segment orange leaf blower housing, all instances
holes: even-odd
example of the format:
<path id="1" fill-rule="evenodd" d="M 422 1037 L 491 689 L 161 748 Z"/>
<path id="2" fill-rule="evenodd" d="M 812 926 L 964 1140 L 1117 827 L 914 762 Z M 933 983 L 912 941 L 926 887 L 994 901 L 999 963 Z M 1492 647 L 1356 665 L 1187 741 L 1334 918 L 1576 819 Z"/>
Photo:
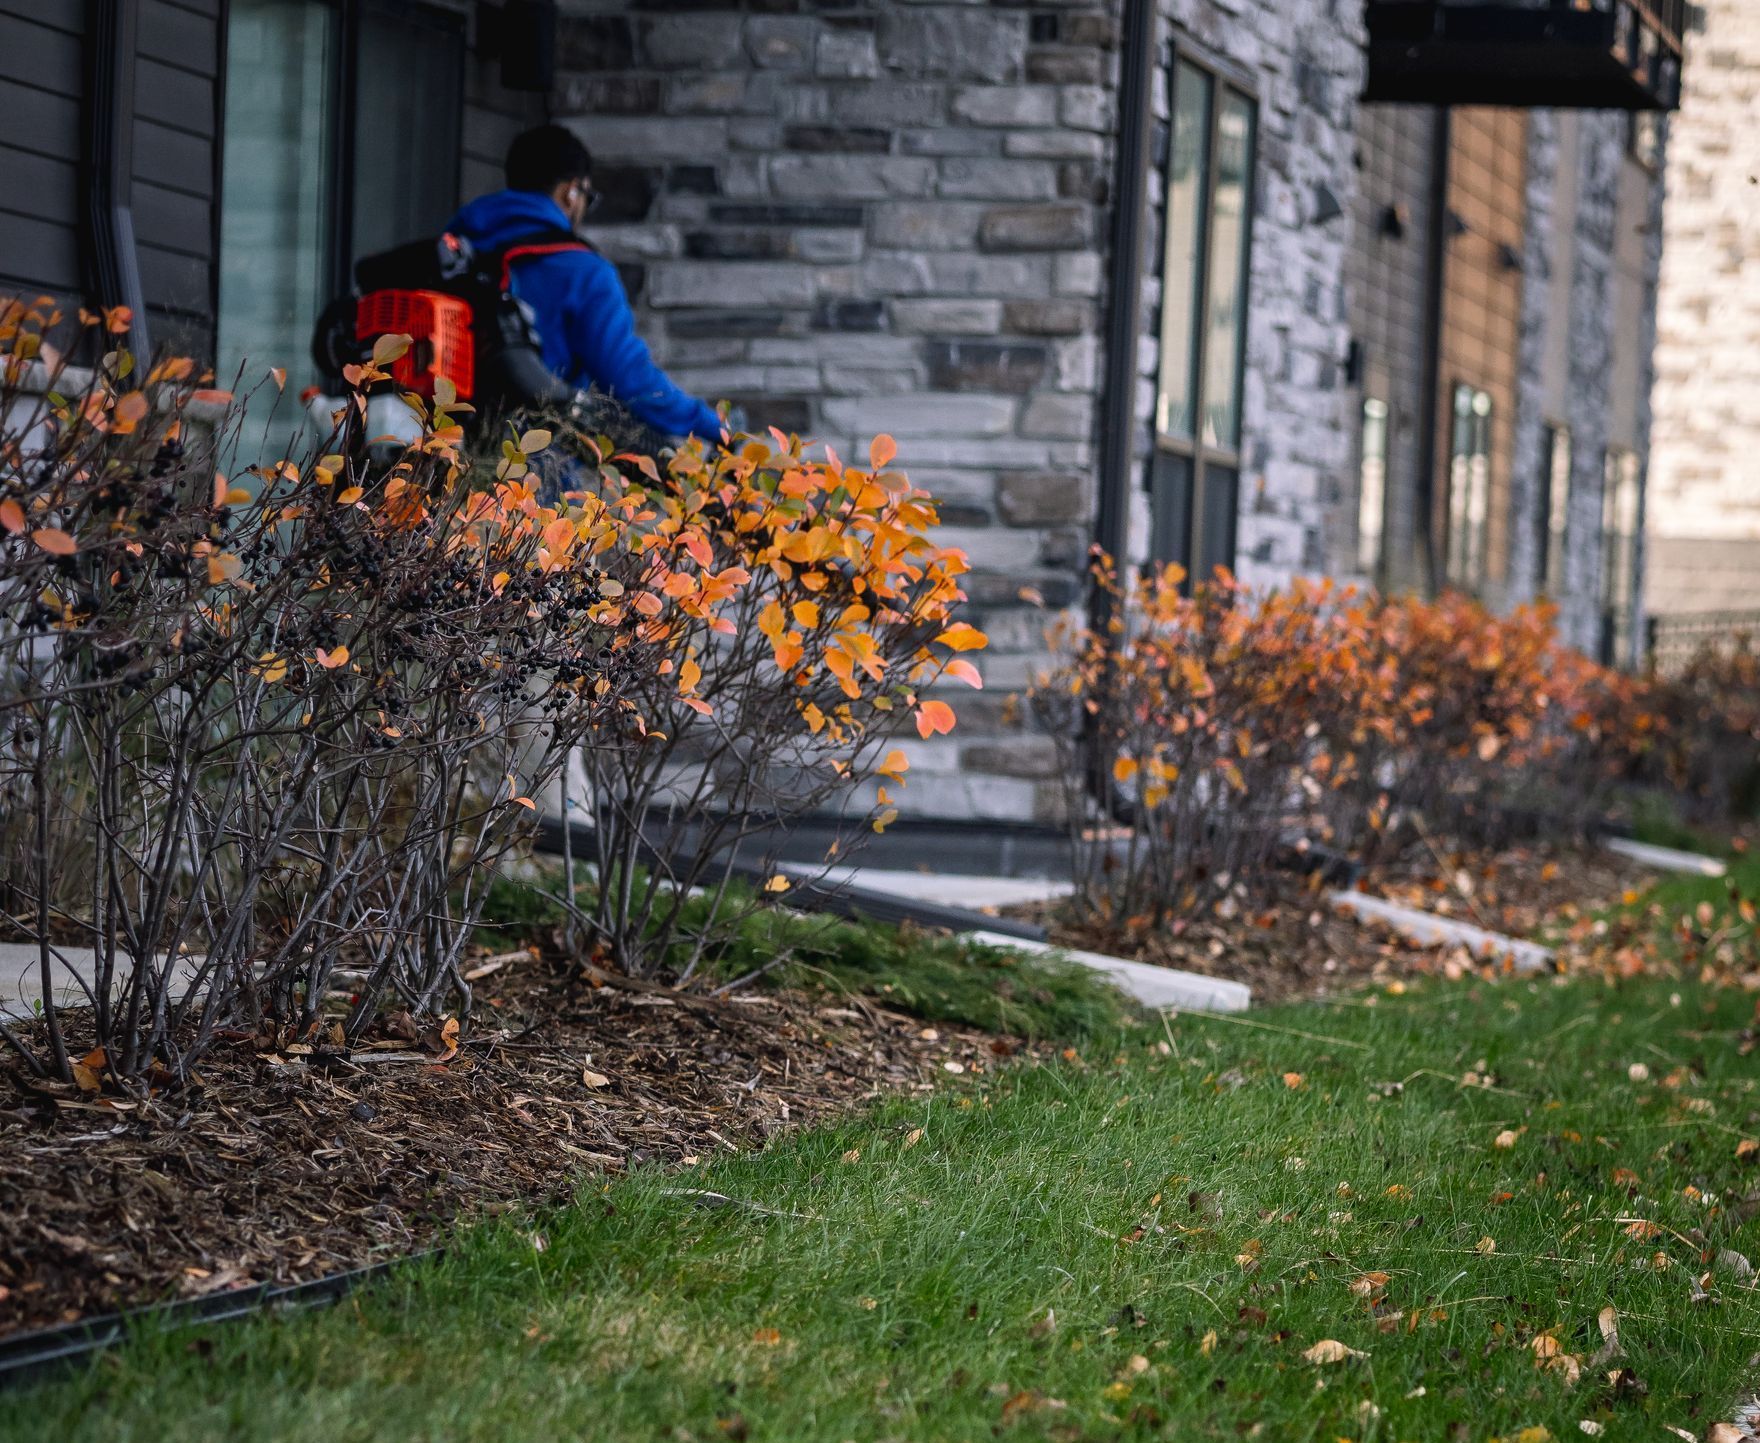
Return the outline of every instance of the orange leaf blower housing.
<path id="1" fill-rule="evenodd" d="M 464 298 L 436 291 L 391 289 L 370 291 L 359 298 L 356 308 L 355 335 L 363 343 L 388 334 L 407 334 L 413 339 L 407 352 L 391 364 L 391 374 L 401 387 L 432 399 L 438 377 L 450 379 L 460 400 L 470 399 L 476 387 L 472 305 Z"/>

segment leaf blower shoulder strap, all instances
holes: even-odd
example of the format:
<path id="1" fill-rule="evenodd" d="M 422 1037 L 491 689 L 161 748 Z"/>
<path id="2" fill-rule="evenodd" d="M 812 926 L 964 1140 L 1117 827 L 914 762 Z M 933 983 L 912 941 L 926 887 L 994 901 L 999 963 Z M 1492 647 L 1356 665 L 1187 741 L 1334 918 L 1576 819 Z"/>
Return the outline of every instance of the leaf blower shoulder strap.
<path id="1" fill-rule="evenodd" d="M 498 275 L 499 288 L 504 294 L 510 290 L 513 264 L 518 260 L 575 251 L 589 252 L 593 249 L 567 229 L 549 228 L 514 240 L 484 259 L 487 263 L 484 270 Z"/>

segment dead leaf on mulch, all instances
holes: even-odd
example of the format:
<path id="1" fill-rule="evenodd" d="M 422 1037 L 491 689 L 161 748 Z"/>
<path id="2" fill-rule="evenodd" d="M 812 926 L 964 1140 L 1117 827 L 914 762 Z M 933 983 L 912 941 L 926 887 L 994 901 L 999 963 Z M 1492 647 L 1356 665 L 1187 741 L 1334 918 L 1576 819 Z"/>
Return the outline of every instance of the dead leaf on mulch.
<path id="1" fill-rule="evenodd" d="M 406 1014 L 390 1017 L 384 1044 L 346 1058 L 333 1051 L 258 1050 L 263 1038 L 239 1037 L 204 1059 L 199 1089 L 160 1092 L 124 1113 L 96 1104 L 74 1087 L 53 1088 L 0 1064 L 0 1335 L 168 1296 L 316 1277 L 428 1246 L 452 1220 L 475 1211 L 500 1212 L 567 1194 L 579 1177 L 762 1143 L 775 1133 L 858 1107 L 884 1094 L 921 1088 L 991 1057 L 991 1035 L 921 1022 L 856 999 L 784 993 L 737 994 L 723 1003 L 686 1006 L 610 987 L 569 989 L 536 963 L 497 971 L 498 992 L 462 1038 L 455 1019 L 426 1029 Z"/>

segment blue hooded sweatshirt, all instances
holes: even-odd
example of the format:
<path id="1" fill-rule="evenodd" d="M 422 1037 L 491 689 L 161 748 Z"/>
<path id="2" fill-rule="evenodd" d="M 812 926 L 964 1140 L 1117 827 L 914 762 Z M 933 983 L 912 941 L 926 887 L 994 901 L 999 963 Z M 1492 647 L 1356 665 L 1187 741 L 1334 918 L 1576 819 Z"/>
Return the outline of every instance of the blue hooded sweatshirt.
<path id="1" fill-rule="evenodd" d="M 616 268 L 596 251 L 582 250 L 516 260 L 511 274 L 514 294 L 533 309 L 541 339 L 541 357 L 552 372 L 574 387 L 594 385 L 626 406 L 638 419 L 669 436 L 695 435 L 713 442 L 723 430 L 719 416 L 704 402 L 680 390 L 659 367 L 636 332 L 634 317 Z M 541 231 L 570 229 L 566 215 L 549 196 L 536 192 L 507 189 L 482 196 L 464 206 L 447 225 L 481 251 L 496 249 Z"/>

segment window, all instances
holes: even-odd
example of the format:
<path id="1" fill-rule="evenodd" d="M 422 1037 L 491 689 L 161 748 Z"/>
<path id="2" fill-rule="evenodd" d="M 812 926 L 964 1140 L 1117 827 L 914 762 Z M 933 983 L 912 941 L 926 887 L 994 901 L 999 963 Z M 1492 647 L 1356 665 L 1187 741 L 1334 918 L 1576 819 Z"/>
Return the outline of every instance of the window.
<path id="1" fill-rule="evenodd" d="M 1488 392 L 1464 383 L 1453 388 L 1452 423 L 1450 443 L 1446 577 L 1451 585 L 1472 591 L 1486 580 L 1490 499 L 1492 399 Z"/>
<path id="2" fill-rule="evenodd" d="M 220 221 L 218 373 L 221 383 L 230 386 L 244 364 L 243 390 L 258 384 L 270 366 L 285 365 L 294 395 L 315 378 L 308 352 L 311 327 L 331 288 L 332 189 L 329 172 L 335 121 L 330 80 L 338 54 L 336 16 L 328 7 L 301 0 L 233 0 L 228 23 Z"/>
<path id="3" fill-rule="evenodd" d="M 1541 474 L 1539 478 L 1539 522 L 1537 530 L 1540 548 L 1538 586 L 1545 595 L 1557 596 L 1563 592 L 1565 581 L 1565 559 L 1571 491 L 1572 446 L 1569 428 L 1548 423 L 1544 428 Z"/>
<path id="4" fill-rule="evenodd" d="M 317 379 L 309 354 L 312 325 L 329 297 L 344 288 L 356 258 L 440 229 L 457 202 L 463 86 L 464 35 L 460 13 L 407 0 L 231 0 L 226 36 L 226 87 L 221 143 L 219 374 L 228 382 L 243 363 L 247 390 L 273 365 L 287 368 L 290 395 Z"/>
<path id="5" fill-rule="evenodd" d="M 1641 468 L 1637 453 L 1621 447 L 1611 447 L 1605 452 L 1602 527 L 1603 556 L 1601 660 L 1608 665 L 1624 664 L 1630 660 L 1634 604 L 1636 597 L 1638 527 L 1641 504 Z"/>
<path id="6" fill-rule="evenodd" d="M 1386 402 L 1374 397 L 1366 397 L 1362 408 L 1360 445 L 1357 550 L 1357 570 L 1371 578 L 1378 578 L 1382 567 L 1389 410 Z"/>
<path id="7" fill-rule="evenodd" d="M 1255 101 L 1218 75 L 1181 55 L 1172 72 L 1172 122 L 1167 170 L 1160 361 L 1155 410 L 1156 452 L 1149 475 L 1155 559 L 1180 562 L 1196 577 L 1233 564 L 1240 464 L 1242 365 L 1244 356 L 1256 122 Z"/>

